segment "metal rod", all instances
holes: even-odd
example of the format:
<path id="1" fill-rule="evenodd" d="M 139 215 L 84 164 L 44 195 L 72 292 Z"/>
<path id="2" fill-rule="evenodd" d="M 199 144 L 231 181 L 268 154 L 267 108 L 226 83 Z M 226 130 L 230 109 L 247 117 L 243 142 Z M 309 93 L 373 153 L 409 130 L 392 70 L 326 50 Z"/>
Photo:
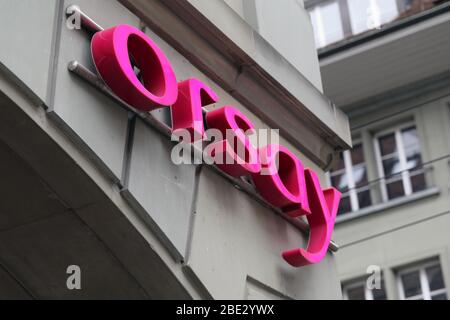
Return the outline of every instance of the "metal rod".
<path id="1" fill-rule="evenodd" d="M 105 29 L 98 24 L 80 9 L 80 7 L 76 5 L 71 5 L 67 7 L 66 11 L 66 15 L 69 16 L 75 15 L 79 15 L 80 19 L 81 26 L 91 32 L 95 33 L 103 30 Z"/>
<path id="2" fill-rule="evenodd" d="M 158 120 L 149 112 L 142 112 L 132 107 L 114 94 L 104 83 L 101 78 L 76 61 L 71 61 L 68 66 L 69 71 L 75 74 L 99 90 L 114 101 L 119 104 L 120 107 L 135 114 L 142 120 L 148 124 L 160 133 L 169 138 L 173 141 L 173 137 L 171 128 Z M 256 191 L 252 185 L 246 182 L 241 179 L 237 179 L 225 173 L 216 166 L 206 164 L 210 167 L 217 173 L 226 179 L 237 188 L 245 193 L 265 207 L 271 210 L 297 228 L 304 232 L 309 232 L 309 226 L 306 221 L 300 218 L 293 218 L 288 215 L 278 208 L 269 203 L 258 193 Z M 203 156 L 203 151 L 191 144 L 184 144 L 184 147 L 194 153 L 195 156 Z M 330 241 L 329 251 L 335 252 L 339 251 L 339 247 L 334 241 Z M 179 143 L 177 140 L 173 142 Z"/>

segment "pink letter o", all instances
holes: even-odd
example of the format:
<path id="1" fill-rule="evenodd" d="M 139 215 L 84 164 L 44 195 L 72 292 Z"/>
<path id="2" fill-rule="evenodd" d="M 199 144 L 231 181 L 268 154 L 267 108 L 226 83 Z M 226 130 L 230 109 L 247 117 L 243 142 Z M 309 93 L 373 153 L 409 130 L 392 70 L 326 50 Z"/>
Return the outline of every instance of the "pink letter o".
<path id="1" fill-rule="evenodd" d="M 149 111 L 160 107 L 172 105 L 177 99 L 178 91 L 176 77 L 168 59 L 159 47 L 141 31 L 129 25 L 120 25 L 97 33 L 93 36 L 91 47 L 93 59 L 99 74 L 110 89 L 119 97 L 133 107 L 145 111 Z M 135 74 L 130 58 L 132 58 L 142 73 L 142 84 Z"/>

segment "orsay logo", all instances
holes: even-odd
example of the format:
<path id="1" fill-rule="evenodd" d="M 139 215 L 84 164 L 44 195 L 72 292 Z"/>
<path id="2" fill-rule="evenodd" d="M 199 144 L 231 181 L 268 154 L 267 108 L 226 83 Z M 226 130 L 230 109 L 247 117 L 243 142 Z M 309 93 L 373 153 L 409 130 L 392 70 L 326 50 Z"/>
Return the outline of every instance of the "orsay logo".
<path id="1" fill-rule="evenodd" d="M 310 227 L 310 233 L 307 248 L 296 248 L 282 252 L 283 258 L 291 265 L 297 267 L 320 262 L 326 254 L 331 238 L 341 194 L 335 188 L 322 189 L 316 173 L 310 169 L 305 169 L 300 159 L 282 145 L 272 144 L 256 149 L 250 141 L 249 136 L 255 129 L 251 121 L 240 111 L 232 106 L 225 106 L 203 114 L 202 107 L 219 102 L 220 98 L 212 89 L 197 79 L 189 79 L 178 83 L 170 62 L 160 48 L 145 34 L 132 26 L 121 25 L 96 33 L 92 40 L 92 54 L 95 65 L 102 79 L 115 94 L 131 106 L 142 111 L 151 111 L 158 108 L 170 107 L 172 114 L 172 131 L 186 130 L 191 133 L 190 144 L 205 138 L 204 122 L 208 128 L 220 131 L 226 138 L 212 143 L 206 148 L 213 159 L 228 159 L 214 163 L 222 170 L 233 177 L 251 176 L 258 192 L 270 203 L 293 217 L 306 216 Z M 139 79 L 135 72 L 134 66 L 140 68 Z M 230 139 L 229 131 L 233 133 Z"/>

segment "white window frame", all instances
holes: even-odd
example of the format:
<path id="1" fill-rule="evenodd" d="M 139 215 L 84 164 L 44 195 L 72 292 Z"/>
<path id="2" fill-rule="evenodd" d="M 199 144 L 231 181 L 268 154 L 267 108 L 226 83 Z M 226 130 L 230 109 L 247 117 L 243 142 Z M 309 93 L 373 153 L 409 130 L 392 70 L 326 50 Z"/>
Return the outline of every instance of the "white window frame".
<path id="1" fill-rule="evenodd" d="M 428 279 L 426 273 L 426 269 L 430 267 L 439 266 L 442 273 L 443 271 L 442 267 L 439 261 L 432 261 L 430 262 L 424 263 L 407 268 L 402 269 L 397 273 L 396 277 L 397 287 L 399 292 L 399 296 L 401 300 L 417 300 L 421 298 L 424 300 L 431 300 L 432 294 L 435 295 L 443 294 L 443 293 L 447 294 L 447 287 L 444 281 L 444 288 L 431 292 L 429 285 Z M 406 298 L 403 285 L 401 278 L 401 275 L 416 271 L 419 271 L 420 283 L 422 294 Z"/>
<path id="2" fill-rule="evenodd" d="M 355 167 L 352 162 L 351 155 L 351 150 L 346 150 L 342 152 L 343 156 L 344 164 L 344 169 L 341 169 L 347 177 L 348 181 L 348 191 L 344 193 L 345 196 L 349 195 L 351 206 L 351 211 L 346 213 L 355 212 L 361 209 L 358 200 L 358 192 L 363 191 L 370 190 L 370 186 L 364 186 L 357 189 L 353 173 L 353 168 Z M 329 170 L 326 175 L 328 181 L 328 185 L 332 187 L 331 174 Z M 353 145 L 361 145 L 363 149 L 363 153 L 365 147 L 361 140 L 354 140 Z M 363 164 L 364 164 L 368 171 L 368 166 L 365 156 Z M 355 165 L 357 166 L 361 164 Z"/>
<path id="3" fill-rule="evenodd" d="M 407 170 L 407 157 L 403 143 L 402 130 L 413 127 L 418 131 L 417 124 L 412 121 L 410 122 L 406 122 L 399 126 L 389 128 L 376 133 L 373 140 L 375 152 L 377 167 L 380 178 L 381 191 L 383 202 L 390 201 L 387 190 L 387 183 L 394 179 L 393 177 L 388 177 L 387 179 L 384 171 L 380 145 L 379 142 L 379 138 L 388 134 L 394 133 L 400 167 L 400 173 L 396 175 L 401 176 L 404 192 L 404 197 L 413 194 L 413 190 L 411 181 L 411 177 L 425 171 L 421 169 L 414 170 L 414 174 L 412 176 L 410 170 Z M 422 155 L 422 144 L 419 136 L 419 143 L 421 150 Z"/>

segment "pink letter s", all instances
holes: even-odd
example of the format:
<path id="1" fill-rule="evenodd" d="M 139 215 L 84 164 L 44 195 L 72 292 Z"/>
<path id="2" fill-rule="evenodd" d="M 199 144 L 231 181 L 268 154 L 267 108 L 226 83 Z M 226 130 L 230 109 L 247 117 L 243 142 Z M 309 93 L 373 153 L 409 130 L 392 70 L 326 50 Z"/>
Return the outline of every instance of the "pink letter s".
<path id="1" fill-rule="evenodd" d="M 206 116 L 206 120 L 209 127 L 217 129 L 222 133 L 225 139 L 221 141 L 215 142 L 209 145 L 209 149 L 212 157 L 219 157 L 231 159 L 230 163 L 216 164 L 221 170 L 232 176 L 237 177 L 243 176 L 248 174 L 257 173 L 261 170 L 261 166 L 257 149 L 251 143 L 249 139 L 243 132 L 255 132 L 254 126 L 250 120 L 241 112 L 235 108 L 230 106 L 224 106 L 224 107 L 208 112 Z M 239 148 L 233 141 L 228 141 L 227 131 L 231 131 L 236 139 L 237 144 L 243 147 L 245 155 L 238 154 Z"/>

